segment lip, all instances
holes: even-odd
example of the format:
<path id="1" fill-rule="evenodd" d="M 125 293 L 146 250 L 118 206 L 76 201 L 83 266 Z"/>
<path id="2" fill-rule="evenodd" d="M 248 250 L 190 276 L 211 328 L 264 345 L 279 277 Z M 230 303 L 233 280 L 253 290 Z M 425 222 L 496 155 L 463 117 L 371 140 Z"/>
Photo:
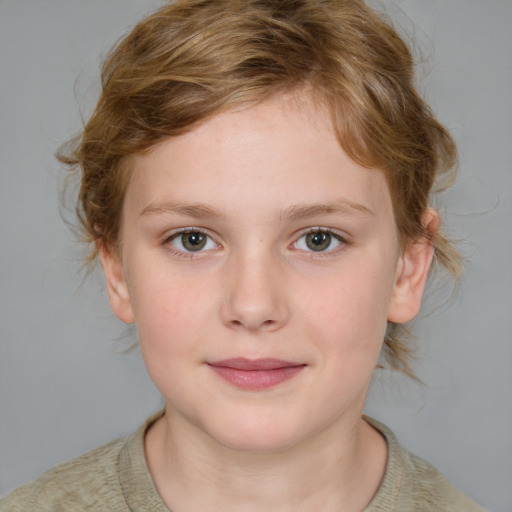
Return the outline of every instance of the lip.
<path id="1" fill-rule="evenodd" d="M 206 363 L 218 375 L 225 380 L 236 387 L 249 390 L 261 390 L 273 387 L 292 378 L 301 372 L 307 366 L 305 364 L 269 358 L 259 359 L 233 358 L 220 361 Z"/>

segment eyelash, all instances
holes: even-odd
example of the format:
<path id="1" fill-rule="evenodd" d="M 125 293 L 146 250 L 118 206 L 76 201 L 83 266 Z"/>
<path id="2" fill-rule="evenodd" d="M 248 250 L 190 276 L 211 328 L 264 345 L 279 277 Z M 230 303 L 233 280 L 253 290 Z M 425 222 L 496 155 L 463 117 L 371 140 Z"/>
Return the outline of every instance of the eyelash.
<path id="1" fill-rule="evenodd" d="M 328 250 L 318 251 L 297 248 L 300 250 L 308 257 L 315 258 L 320 258 L 332 256 L 345 248 L 349 243 L 346 238 L 337 231 L 330 228 L 326 228 L 317 226 L 312 228 L 302 231 L 298 237 L 292 245 L 296 247 L 299 241 L 311 234 L 320 233 L 329 235 L 331 238 L 331 244 L 333 239 L 340 244 L 336 247 Z"/>
<path id="2" fill-rule="evenodd" d="M 172 234 L 165 238 L 163 244 L 169 251 L 178 256 L 189 259 L 200 257 L 201 254 L 213 249 L 193 251 L 182 250 L 177 248 L 172 245 L 172 242 L 182 236 L 188 234 L 193 234 L 198 233 L 203 235 L 218 246 L 220 246 L 210 234 L 209 232 L 201 228 L 193 227 L 189 227 L 187 228 L 183 228 L 179 230 L 172 233 Z"/>
<path id="3" fill-rule="evenodd" d="M 334 229 L 319 227 L 313 227 L 303 231 L 299 235 L 291 245 L 305 254 L 309 257 L 319 258 L 329 256 L 338 252 L 348 245 L 347 239 Z M 202 228 L 192 227 L 187 227 L 174 232 L 164 239 L 163 245 L 172 253 L 184 258 L 191 259 L 201 257 L 201 254 L 212 250 L 211 248 L 204 250 L 201 248 L 197 251 L 189 251 L 176 248 L 171 242 L 186 234 L 193 234 L 198 233 L 203 235 L 218 247 L 221 245 L 210 235 L 210 233 Z M 333 240 L 337 241 L 339 245 L 332 249 L 317 251 L 297 248 L 297 245 L 303 238 L 315 233 L 319 233 L 331 236 L 330 246 Z M 204 243 L 208 244 L 208 240 Z"/>

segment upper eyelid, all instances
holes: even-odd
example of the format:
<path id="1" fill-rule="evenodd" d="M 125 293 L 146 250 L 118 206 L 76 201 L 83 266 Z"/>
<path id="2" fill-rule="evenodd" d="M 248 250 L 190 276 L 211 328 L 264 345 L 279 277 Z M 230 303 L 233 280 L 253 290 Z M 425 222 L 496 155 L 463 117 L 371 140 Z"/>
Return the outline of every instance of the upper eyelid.
<path id="1" fill-rule="evenodd" d="M 295 238 L 297 240 L 303 236 L 310 233 L 319 232 L 325 232 L 331 234 L 335 236 L 341 240 L 346 242 L 348 238 L 347 234 L 337 229 L 319 226 L 315 226 L 313 227 L 305 228 L 296 233 Z"/>
<path id="2" fill-rule="evenodd" d="M 214 236 L 211 236 L 211 233 L 203 228 L 193 227 L 188 227 L 186 228 L 179 228 L 169 231 L 165 234 L 161 243 L 168 251 L 179 257 L 189 259 L 187 260 L 199 259 L 214 251 L 222 247 Z M 173 241 L 185 233 L 200 233 L 208 237 L 218 247 L 207 249 L 201 248 L 199 251 L 193 251 L 183 250 L 177 247 L 175 247 Z"/>
<path id="3" fill-rule="evenodd" d="M 293 244 L 301 238 L 309 233 L 320 231 L 329 233 L 337 238 L 344 243 L 347 243 L 349 236 L 345 233 L 337 229 L 333 228 L 316 225 L 301 229 L 293 235 Z M 164 243 L 165 243 L 177 237 L 182 234 L 190 232 L 199 232 L 211 238 L 217 245 L 222 245 L 219 241 L 219 237 L 212 233 L 210 230 L 196 226 L 189 226 L 178 228 L 166 233 L 163 238 Z"/>
<path id="4" fill-rule="evenodd" d="M 198 232 L 205 235 L 209 237 L 217 243 L 219 243 L 216 236 L 212 235 L 211 231 L 207 230 L 207 229 L 194 226 L 179 228 L 166 232 L 163 237 L 165 242 L 185 233 L 191 233 Z"/>
<path id="5" fill-rule="evenodd" d="M 345 250 L 351 243 L 348 238 L 348 236 L 337 230 L 332 228 L 318 227 L 311 228 L 308 228 L 301 231 L 295 236 L 294 240 L 289 247 L 293 250 L 295 250 L 309 258 L 316 258 L 314 259 L 333 257 L 341 251 Z M 340 246 L 334 248 L 329 250 L 320 251 L 306 250 L 296 246 L 302 238 L 310 233 L 314 233 L 316 232 L 321 232 L 328 233 L 338 240 Z"/>

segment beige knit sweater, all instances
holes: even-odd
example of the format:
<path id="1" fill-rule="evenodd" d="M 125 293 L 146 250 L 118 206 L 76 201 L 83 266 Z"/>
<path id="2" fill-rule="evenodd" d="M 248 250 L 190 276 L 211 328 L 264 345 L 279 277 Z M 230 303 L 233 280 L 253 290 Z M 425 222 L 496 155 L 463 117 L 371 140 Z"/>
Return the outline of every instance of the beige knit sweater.
<path id="1" fill-rule="evenodd" d="M 144 433 L 157 416 L 153 416 L 140 429 L 128 438 L 117 440 L 46 472 L 35 481 L 15 490 L 0 501 L 0 512 L 150 512 L 170 512 L 159 495 L 150 476 L 144 454 Z M 431 465 L 402 448 L 389 428 L 367 417 L 369 422 L 383 434 L 388 443 L 388 458 L 385 473 L 378 491 L 364 512 L 483 512 L 482 508 L 473 503 L 467 496 L 453 486 Z"/>

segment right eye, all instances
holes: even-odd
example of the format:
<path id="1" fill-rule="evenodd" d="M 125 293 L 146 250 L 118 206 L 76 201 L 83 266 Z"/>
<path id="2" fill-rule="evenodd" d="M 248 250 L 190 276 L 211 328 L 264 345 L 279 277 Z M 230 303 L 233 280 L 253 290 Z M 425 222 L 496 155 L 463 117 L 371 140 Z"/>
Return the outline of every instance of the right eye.
<path id="1" fill-rule="evenodd" d="M 205 233 L 197 230 L 187 230 L 176 233 L 169 238 L 168 241 L 172 247 L 178 251 L 186 253 L 200 252 L 217 248 L 218 244 Z"/>

